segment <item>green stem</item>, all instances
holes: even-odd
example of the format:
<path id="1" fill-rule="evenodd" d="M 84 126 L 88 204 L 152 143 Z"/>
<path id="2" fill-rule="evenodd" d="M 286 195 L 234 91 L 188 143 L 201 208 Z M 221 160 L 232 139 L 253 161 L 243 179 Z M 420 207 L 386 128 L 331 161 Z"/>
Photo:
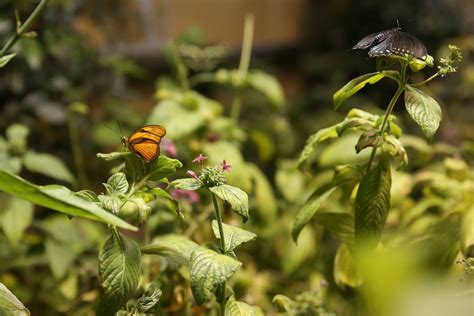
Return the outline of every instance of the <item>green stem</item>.
<path id="1" fill-rule="evenodd" d="M 222 217 L 217 200 L 215 194 L 211 192 L 211 195 L 214 207 L 215 212 L 216 220 L 218 224 L 220 239 L 220 248 L 222 253 L 225 253 L 225 240 L 223 228 Z M 218 297 L 220 308 L 220 316 L 224 316 L 225 312 L 225 296 L 226 282 L 223 282 L 217 289 L 218 293 L 217 297 Z"/>
<path id="2" fill-rule="evenodd" d="M 17 42 L 19 38 L 25 34 L 29 29 L 31 25 L 47 4 L 48 0 L 42 0 L 37 6 L 35 9 L 27 19 L 16 31 L 8 40 L 7 42 L 0 52 L 0 57 L 4 56 L 13 45 Z"/>
<path id="3" fill-rule="evenodd" d="M 399 82 L 398 87 L 389 104 L 385 112 L 383 121 L 379 130 L 380 136 L 383 136 L 389 118 L 397 101 L 405 89 L 406 81 L 406 73 L 408 64 L 403 62 L 402 67 L 401 79 Z M 373 147 L 369 160 L 366 171 L 369 172 L 373 161 L 375 157 L 376 153 L 378 147 Z"/>
<path id="4" fill-rule="evenodd" d="M 231 113 L 231 117 L 235 120 L 233 121 L 238 121 L 240 115 L 241 101 L 241 97 L 240 93 L 239 88 L 248 72 L 250 64 L 253 43 L 254 27 L 254 17 L 252 14 L 248 14 L 245 17 L 243 39 L 242 48 L 239 66 L 237 73 L 237 81 L 236 83 L 238 87 L 234 95 L 234 98 L 232 102 Z"/>
<path id="5" fill-rule="evenodd" d="M 438 71 L 437 73 L 436 73 L 427 79 L 417 83 L 409 84 L 413 87 L 415 87 L 423 85 L 429 82 L 434 79 L 440 75 Z"/>

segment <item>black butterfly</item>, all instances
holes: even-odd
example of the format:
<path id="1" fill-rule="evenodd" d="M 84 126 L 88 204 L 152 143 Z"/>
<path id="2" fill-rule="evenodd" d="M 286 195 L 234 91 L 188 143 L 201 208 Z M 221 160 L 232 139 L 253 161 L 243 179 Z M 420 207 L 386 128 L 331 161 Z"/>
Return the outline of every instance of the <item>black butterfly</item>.
<path id="1" fill-rule="evenodd" d="M 352 49 L 365 49 L 370 47 L 368 54 L 370 57 L 374 57 L 396 55 L 402 55 L 406 54 L 419 59 L 425 59 L 427 55 L 427 50 L 423 43 L 413 36 L 401 31 L 401 28 L 395 28 L 371 34 L 365 37 L 356 44 Z"/>

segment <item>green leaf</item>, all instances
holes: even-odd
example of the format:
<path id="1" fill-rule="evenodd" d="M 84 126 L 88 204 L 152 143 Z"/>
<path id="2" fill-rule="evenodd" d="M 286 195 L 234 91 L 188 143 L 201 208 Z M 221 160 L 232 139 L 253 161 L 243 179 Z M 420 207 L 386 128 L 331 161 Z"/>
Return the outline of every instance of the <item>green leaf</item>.
<path id="1" fill-rule="evenodd" d="M 463 219 L 461 234 L 461 242 L 462 250 L 464 254 L 467 258 L 474 257 L 474 207 L 471 207 L 464 216 Z"/>
<path id="2" fill-rule="evenodd" d="M 260 308 L 249 305 L 243 302 L 237 301 L 233 295 L 228 299 L 225 309 L 225 316 L 258 316 L 263 315 L 263 313 Z"/>
<path id="3" fill-rule="evenodd" d="M 196 190 L 200 188 L 202 184 L 198 179 L 192 178 L 181 178 L 183 179 L 178 179 L 171 182 L 170 185 L 171 186 L 177 189 L 186 190 Z"/>
<path id="4" fill-rule="evenodd" d="M 356 153 L 358 153 L 364 149 L 370 147 L 378 147 L 382 144 L 383 140 L 383 139 L 379 132 L 375 130 L 371 129 L 366 131 L 362 133 L 355 147 L 356 151 Z"/>
<path id="5" fill-rule="evenodd" d="M 202 305 L 206 300 L 210 298 L 216 287 L 224 282 L 234 274 L 241 265 L 242 263 L 228 256 L 220 254 L 214 251 L 207 249 L 198 249 L 192 253 L 190 265 L 191 281 L 191 285 L 194 297 L 198 305 Z"/>
<path id="6" fill-rule="evenodd" d="M 117 230 L 113 229 L 109 238 L 100 251 L 99 256 L 99 269 L 101 280 L 101 286 L 103 290 L 103 296 L 102 296 L 97 309 L 97 315 L 114 315 L 134 294 L 138 286 L 140 278 L 141 256 L 139 247 L 131 240 L 120 234 Z"/>
<path id="7" fill-rule="evenodd" d="M 95 204 L 77 196 L 67 188 L 59 185 L 37 186 L 29 182 L 18 176 L 0 170 L 0 190 L 12 195 L 42 206 L 70 215 L 96 220 L 130 230 L 137 230 L 137 228 L 99 207 Z"/>
<path id="8" fill-rule="evenodd" d="M 29 226 L 31 224 L 33 217 L 33 206 L 30 202 L 17 198 L 13 197 L 8 200 L 8 205 L 6 209 L 3 214 L 1 221 L 2 228 L 4 233 L 10 242 L 15 245 L 22 239 L 24 232 Z"/>
<path id="9" fill-rule="evenodd" d="M 318 144 L 328 139 L 338 138 L 338 134 L 337 130 L 340 124 L 337 124 L 326 128 L 321 129 L 317 132 L 309 137 L 303 150 L 300 156 L 298 163 L 298 169 L 302 169 L 307 166 L 307 161 L 310 156 L 316 151 Z"/>
<path id="10" fill-rule="evenodd" d="M 127 175 L 131 181 L 136 181 L 140 179 L 143 175 L 145 171 L 144 167 L 145 169 L 143 160 L 136 155 L 134 154 L 129 154 L 131 155 L 126 155 L 124 156 L 125 162 L 125 170 Z"/>
<path id="11" fill-rule="evenodd" d="M 390 206 L 391 175 L 389 159 L 385 156 L 381 156 L 379 164 L 362 177 L 357 193 L 355 204 L 355 233 L 356 241 L 368 241 L 370 246 L 376 247 L 382 233 L 388 214 Z"/>
<path id="12" fill-rule="evenodd" d="M 234 211 L 241 216 L 244 222 L 248 221 L 249 214 L 248 197 L 246 193 L 240 189 L 229 185 L 223 184 L 225 185 L 221 185 L 209 188 L 210 191 L 215 194 L 221 199 L 229 203 Z"/>
<path id="13" fill-rule="evenodd" d="M 171 261 L 177 263 L 185 265 L 189 265 L 190 259 L 192 253 L 200 248 L 200 246 L 186 237 L 180 235 L 174 234 L 170 234 L 155 238 L 152 243 L 141 248 L 142 253 L 147 254 L 152 254 L 159 255 L 165 257 Z"/>
<path id="14" fill-rule="evenodd" d="M 7 316 L 26 316 L 30 315 L 28 310 L 17 298 L 4 284 L 0 282 L 0 314 Z"/>
<path id="15" fill-rule="evenodd" d="M 435 99 L 416 88 L 407 85 L 405 92 L 405 105 L 408 112 L 413 119 L 421 128 L 426 138 L 431 142 L 433 137 L 439 126 L 442 116 L 442 112 L 441 108 Z"/>
<path id="16" fill-rule="evenodd" d="M 52 155 L 44 153 L 38 153 L 30 150 L 25 153 L 23 160 L 23 163 L 26 169 L 30 170 L 28 171 L 39 173 L 58 180 L 63 181 L 70 183 L 75 182 L 75 178 L 63 162 L 58 158 Z"/>
<path id="17" fill-rule="evenodd" d="M 266 73 L 262 71 L 256 70 L 252 70 L 247 74 L 246 78 L 247 84 L 251 86 L 254 89 L 262 93 L 275 105 L 279 107 L 283 105 L 284 101 L 284 97 L 282 88 L 278 80 L 273 76 Z"/>
<path id="18" fill-rule="evenodd" d="M 282 268 L 285 274 L 289 275 L 295 272 L 305 264 L 315 253 L 315 249 L 318 249 L 319 238 L 316 235 L 314 229 L 311 228 L 313 227 L 309 227 L 300 233 L 299 238 L 300 242 L 298 245 L 290 240 L 286 240 L 288 241 L 280 247 L 284 247 L 282 250 L 282 258 L 280 259 Z"/>
<path id="19" fill-rule="evenodd" d="M 395 73 L 392 71 L 384 71 L 380 72 L 377 72 L 366 74 L 351 80 L 344 86 L 335 93 L 333 97 L 334 107 L 336 111 L 342 103 L 347 99 L 360 90 L 365 87 L 366 84 L 374 84 L 388 75 L 392 75 Z"/>
<path id="20" fill-rule="evenodd" d="M 318 213 L 314 216 L 314 222 L 324 227 L 325 228 L 342 241 L 350 246 L 354 245 L 354 215 L 347 213 L 326 212 L 322 212 Z"/>
<path id="21" fill-rule="evenodd" d="M 279 312 L 286 312 L 286 314 L 284 315 L 293 316 L 297 315 L 298 311 L 298 303 L 291 299 L 286 296 L 280 294 L 273 297 L 272 303 Z"/>
<path id="22" fill-rule="evenodd" d="M 362 279 L 358 273 L 351 253 L 348 246 L 346 244 L 342 244 L 339 248 L 336 254 L 334 264 L 334 279 L 337 285 L 342 288 L 346 285 L 354 288 L 360 286 L 362 283 Z"/>
<path id="23" fill-rule="evenodd" d="M 181 168 L 183 165 L 179 160 L 170 158 L 165 156 L 160 156 L 151 162 L 148 166 L 148 172 L 150 175 L 149 180 L 154 181 L 158 181 L 176 172 L 176 168 Z"/>
<path id="24" fill-rule="evenodd" d="M 98 196 L 93 191 L 89 190 L 82 190 L 74 193 L 75 195 L 80 197 L 91 202 L 99 202 Z"/>
<path id="25" fill-rule="evenodd" d="M 12 54 L 5 55 L 1 57 L 0 58 L 0 68 L 4 67 L 12 58 L 16 56 L 16 53 L 12 53 Z"/>
<path id="26" fill-rule="evenodd" d="M 137 300 L 136 305 L 137 311 L 140 313 L 144 313 L 151 310 L 151 309 L 157 305 L 162 295 L 162 291 L 154 286 L 154 284 L 151 284 L 145 293 Z"/>
<path id="27" fill-rule="evenodd" d="M 330 184 L 322 187 L 312 194 L 299 211 L 296 217 L 292 230 L 292 237 L 295 243 L 296 243 L 299 235 L 301 231 L 309 222 L 313 217 L 320 207 L 323 202 L 338 188 Z"/>
<path id="28" fill-rule="evenodd" d="M 101 207 L 114 215 L 119 214 L 121 206 L 122 206 L 122 202 L 120 198 L 116 196 L 99 195 L 98 198 L 100 202 Z"/>
<path id="29" fill-rule="evenodd" d="M 253 233 L 243 229 L 223 223 L 223 228 L 225 243 L 225 250 L 224 248 L 225 253 L 229 253 L 242 244 L 256 239 L 257 235 Z M 220 236 L 218 224 L 216 220 L 212 220 L 212 227 L 214 234 L 220 240 Z"/>
<path id="30" fill-rule="evenodd" d="M 119 196 L 124 194 L 127 193 L 127 192 L 129 188 L 129 184 L 124 173 L 120 172 L 114 174 L 108 178 L 107 183 L 103 184 L 105 187 L 108 195 L 115 195 Z"/>

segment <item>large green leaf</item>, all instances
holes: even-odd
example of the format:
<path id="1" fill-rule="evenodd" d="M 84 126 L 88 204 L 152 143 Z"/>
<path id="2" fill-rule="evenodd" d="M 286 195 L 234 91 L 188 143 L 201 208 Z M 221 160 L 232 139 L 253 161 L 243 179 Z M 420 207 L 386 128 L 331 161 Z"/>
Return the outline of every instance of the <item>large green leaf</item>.
<path id="1" fill-rule="evenodd" d="M 233 295 L 228 299 L 225 310 L 225 316 L 258 316 L 263 315 L 263 314 L 260 308 L 249 305 L 243 302 L 237 301 Z"/>
<path id="2" fill-rule="evenodd" d="M 108 195 L 122 195 L 128 192 L 129 187 L 129 183 L 128 182 L 125 174 L 121 172 L 118 172 L 109 177 L 108 181 L 104 185 L 106 189 Z"/>
<path id="3" fill-rule="evenodd" d="M 147 254 L 152 254 L 159 255 L 165 257 L 171 261 L 181 264 L 188 265 L 190 261 L 191 255 L 195 250 L 201 249 L 199 245 L 187 238 L 181 235 L 173 234 L 168 235 L 160 236 L 154 239 L 152 243 L 141 248 L 142 253 Z"/>
<path id="4" fill-rule="evenodd" d="M 253 186 L 253 193 L 255 197 L 256 206 L 256 210 L 259 214 L 260 218 L 264 221 L 268 223 L 275 219 L 277 212 L 277 203 L 272 187 L 264 173 L 254 164 L 249 163 L 245 165 L 247 169 L 251 175 L 254 185 Z"/>
<path id="5" fill-rule="evenodd" d="M 257 239 L 257 235 L 253 233 L 243 229 L 223 223 L 223 228 L 225 244 L 225 248 L 224 250 L 226 254 L 232 251 L 237 247 L 246 242 Z M 220 240 L 220 236 L 218 224 L 216 220 L 212 220 L 212 227 L 214 234 Z"/>
<path id="6" fill-rule="evenodd" d="M 242 217 L 244 222 L 248 221 L 249 214 L 248 197 L 246 193 L 240 189 L 229 185 L 224 184 L 219 186 L 211 187 L 209 190 L 216 195 L 221 199 L 229 203 L 234 211 Z"/>
<path id="7" fill-rule="evenodd" d="M 97 309 L 97 315 L 114 315 L 134 294 L 138 286 L 140 278 L 141 256 L 139 247 L 131 240 L 120 234 L 117 230 L 113 229 L 109 238 L 100 251 L 99 256 L 99 269 L 103 293 Z"/>
<path id="8" fill-rule="evenodd" d="M 58 180 L 67 182 L 72 184 L 75 180 L 75 178 L 63 162 L 58 158 L 52 155 L 45 153 L 39 153 L 31 151 L 27 151 L 23 158 L 23 163 L 26 169 L 30 171 L 42 174 Z"/>
<path id="9" fill-rule="evenodd" d="M 355 204 L 355 233 L 356 241 L 367 241 L 370 245 L 375 247 L 379 240 L 383 230 L 388 214 L 390 206 L 391 174 L 389 159 L 385 156 L 382 156 L 377 166 L 371 169 L 368 173 L 363 176 L 358 189 Z"/>
<path id="10" fill-rule="evenodd" d="M 151 162 L 148 166 L 148 171 L 150 174 L 149 180 L 156 181 L 160 180 L 176 172 L 176 169 L 182 167 L 182 163 L 179 160 L 170 158 L 165 156 L 160 156 Z"/>
<path id="11" fill-rule="evenodd" d="M 319 189 L 314 193 L 310 197 L 305 203 L 299 211 L 294 222 L 292 230 L 292 237 L 296 244 L 299 235 L 301 231 L 309 222 L 313 217 L 320 207 L 323 202 L 338 188 L 330 184 Z"/>
<path id="12" fill-rule="evenodd" d="M 435 99 L 416 88 L 407 85 L 405 92 L 405 105 L 407 110 L 410 115 L 421 128 L 426 138 L 431 141 L 439 126 L 442 116 L 442 112 L 441 108 Z"/>
<path id="13" fill-rule="evenodd" d="M 26 316 L 30 315 L 29 311 L 17 298 L 4 284 L 0 282 L 0 315 L 5 316 Z"/>
<path id="14" fill-rule="evenodd" d="M 365 87 L 366 84 L 373 84 L 377 82 L 387 76 L 393 76 L 397 72 L 391 71 L 383 71 L 381 72 L 376 72 L 363 75 L 359 77 L 353 79 L 335 93 L 333 97 L 334 107 L 337 110 L 342 103 L 351 96 L 356 93 L 360 90 Z"/>
<path id="15" fill-rule="evenodd" d="M 348 286 L 353 287 L 357 287 L 362 284 L 362 279 L 357 271 L 355 263 L 352 255 L 349 248 L 346 244 L 342 244 L 339 248 L 336 254 L 334 264 L 334 268 L 333 273 L 336 284 L 340 287 Z"/>
<path id="16" fill-rule="evenodd" d="M 216 287 L 224 282 L 234 274 L 241 265 L 242 263 L 228 256 L 220 254 L 214 251 L 207 249 L 198 249 L 192 253 L 190 265 L 192 291 L 197 304 L 200 305 L 210 298 Z"/>
<path id="17" fill-rule="evenodd" d="M 14 197 L 13 197 L 8 200 L 8 205 L 2 216 L 1 223 L 4 233 L 10 242 L 15 245 L 20 241 L 26 228 L 30 225 L 33 217 L 33 206 L 30 202 Z"/>
<path id="18" fill-rule="evenodd" d="M 77 196 L 67 188 L 59 185 L 38 186 L 31 183 L 18 176 L 0 170 L 0 190 L 12 195 L 26 200 L 31 202 L 69 215 L 87 218 L 96 220 L 130 230 L 137 230 L 136 228 L 119 218 L 99 207 L 95 204 Z"/>

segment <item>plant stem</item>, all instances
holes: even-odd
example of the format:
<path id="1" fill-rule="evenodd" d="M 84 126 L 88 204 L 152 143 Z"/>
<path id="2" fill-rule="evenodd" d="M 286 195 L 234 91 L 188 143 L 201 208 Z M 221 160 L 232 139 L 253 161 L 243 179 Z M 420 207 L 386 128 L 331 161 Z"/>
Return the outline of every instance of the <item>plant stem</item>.
<path id="1" fill-rule="evenodd" d="M 218 203 L 215 194 L 211 192 L 211 195 L 215 211 L 216 220 L 218 224 L 220 239 L 220 244 L 221 252 L 225 254 L 225 240 L 222 221 L 222 215 L 220 211 Z M 220 284 L 217 290 L 218 291 L 218 295 L 216 295 L 219 301 L 220 309 L 220 316 L 224 316 L 225 312 L 225 298 L 226 282 L 222 282 L 224 283 Z"/>
<path id="2" fill-rule="evenodd" d="M 28 31 L 31 25 L 47 4 L 48 0 L 41 0 L 41 1 L 37 6 L 35 9 L 27 19 L 15 32 L 8 40 L 4 47 L 1 49 L 0 53 L 0 57 L 4 56 L 8 51 L 18 40 L 18 39 Z"/>
<path id="3" fill-rule="evenodd" d="M 405 89 L 406 79 L 406 72 L 408 64 L 406 63 L 402 63 L 402 69 L 401 78 L 398 83 L 398 87 L 389 104 L 384 115 L 384 118 L 379 131 L 381 137 L 383 135 L 389 118 L 398 99 L 402 93 Z M 378 147 L 373 147 L 372 150 L 367 167 L 366 172 L 369 172 L 376 153 Z"/>
<path id="4" fill-rule="evenodd" d="M 181 86 L 184 90 L 188 90 L 189 88 L 189 83 L 187 75 L 187 69 L 180 57 L 179 58 L 178 49 L 176 44 L 174 41 L 170 41 L 169 44 L 170 52 L 172 60 L 176 68 L 176 72 Z"/>
<path id="5" fill-rule="evenodd" d="M 78 174 L 78 183 L 77 185 L 79 188 L 84 187 L 88 187 L 89 182 L 88 181 L 87 175 L 85 171 L 85 167 L 83 155 L 79 133 L 78 128 L 74 119 L 76 112 L 72 111 L 71 106 L 68 110 L 67 119 L 69 135 L 71 142 L 71 148 L 76 171 Z"/>
<path id="6" fill-rule="evenodd" d="M 437 73 L 436 73 L 427 79 L 417 83 L 409 84 L 413 87 L 415 87 L 423 85 L 429 82 L 434 79 L 440 75 L 438 71 Z"/>
<path id="7" fill-rule="evenodd" d="M 247 74 L 249 68 L 251 57 L 252 47 L 253 43 L 254 27 L 254 17 L 252 14 L 248 14 L 245 16 L 243 40 L 242 48 L 239 66 L 237 74 L 237 80 L 236 84 L 239 87 Z M 238 87 L 236 93 L 235 91 L 233 102 L 232 100 L 231 117 L 235 120 L 233 121 L 238 121 L 240 114 L 241 103 L 241 98 L 239 89 Z"/>

